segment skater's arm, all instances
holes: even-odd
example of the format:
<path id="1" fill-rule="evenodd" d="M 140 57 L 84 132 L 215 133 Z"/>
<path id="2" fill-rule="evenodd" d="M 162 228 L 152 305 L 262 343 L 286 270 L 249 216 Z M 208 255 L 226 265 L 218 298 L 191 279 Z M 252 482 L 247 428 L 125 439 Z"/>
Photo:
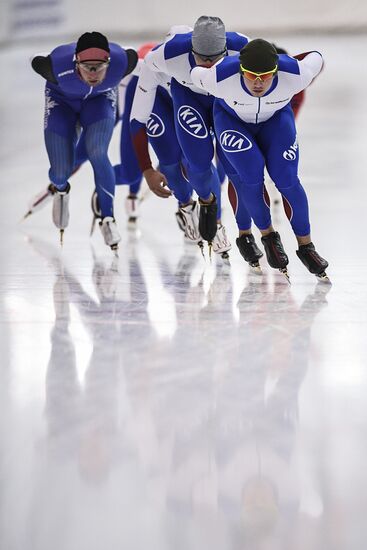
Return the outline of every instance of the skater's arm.
<path id="1" fill-rule="evenodd" d="M 168 71 L 165 58 L 164 51 L 165 47 L 165 43 L 158 46 L 147 54 L 143 62 L 148 66 L 151 71 L 158 72 L 163 72 L 167 73 Z"/>
<path id="2" fill-rule="evenodd" d="M 55 77 L 53 71 L 51 57 L 50 55 L 46 56 L 37 55 L 31 60 L 31 64 L 34 71 L 40 75 L 48 81 L 54 84 L 59 84 Z"/>
<path id="3" fill-rule="evenodd" d="M 300 69 L 300 73 L 302 78 L 302 83 L 303 89 L 309 86 L 316 77 L 321 71 L 323 67 L 323 60 L 322 56 L 319 52 L 315 51 L 301 53 L 294 56 L 298 61 Z"/>
<path id="4" fill-rule="evenodd" d="M 291 101 L 291 107 L 293 111 L 295 118 L 297 117 L 301 107 L 303 105 L 305 98 L 305 90 L 301 91 L 295 95 L 293 97 Z"/>
<path id="5" fill-rule="evenodd" d="M 191 71 L 191 75 L 193 83 L 198 87 L 215 96 L 216 96 L 217 90 L 216 65 L 210 68 L 200 67 L 202 66 L 195 66 Z"/>
<path id="6" fill-rule="evenodd" d="M 128 75 L 133 72 L 137 65 L 138 61 L 138 56 L 137 52 L 133 49 L 130 49 L 130 48 L 125 50 L 127 55 L 127 68 L 124 77 Z"/>

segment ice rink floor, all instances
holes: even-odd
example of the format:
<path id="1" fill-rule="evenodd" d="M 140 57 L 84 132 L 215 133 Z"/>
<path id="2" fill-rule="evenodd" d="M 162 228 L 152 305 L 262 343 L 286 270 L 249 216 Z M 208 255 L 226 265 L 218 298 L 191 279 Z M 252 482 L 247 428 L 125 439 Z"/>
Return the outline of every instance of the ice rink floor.
<path id="1" fill-rule="evenodd" d="M 116 215 L 122 238 L 118 260 L 103 243 L 99 230 L 89 239 L 91 216 L 89 203 L 93 185 L 92 170 L 86 165 L 71 179 L 71 221 L 61 250 L 49 207 L 20 224 L 31 197 L 48 184 L 48 164 L 43 142 L 43 81 L 29 69 L 29 55 L 58 45 L 35 45 L 0 51 L 1 165 L 0 280 L 0 549 L 10 550 L 366 550 L 367 352 L 366 160 L 367 151 L 365 94 L 367 37 L 310 37 L 278 39 L 292 53 L 317 49 L 325 54 L 326 68 L 309 90 L 298 123 L 301 159 L 300 176 L 309 196 L 313 239 L 320 253 L 329 260 L 332 286 L 319 285 L 295 256 L 296 243 L 282 209 L 275 213 L 274 221 L 290 258 L 291 286 L 262 259 L 263 277 L 252 275 L 237 252 L 235 222 L 226 199 L 224 220 L 233 245 L 230 267 L 203 260 L 197 247 L 185 244 L 174 220 L 175 202 L 148 195 L 142 203 L 138 231 L 128 231 L 124 206 L 127 188 L 117 188 Z M 112 163 L 118 163 L 118 130 L 110 150 Z"/>

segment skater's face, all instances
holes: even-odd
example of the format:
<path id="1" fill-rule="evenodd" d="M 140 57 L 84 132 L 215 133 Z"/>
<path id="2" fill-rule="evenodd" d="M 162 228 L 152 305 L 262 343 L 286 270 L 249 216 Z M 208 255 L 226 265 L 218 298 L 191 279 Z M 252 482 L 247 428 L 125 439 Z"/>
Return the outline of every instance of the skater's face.
<path id="1" fill-rule="evenodd" d="M 77 60 L 77 66 L 81 79 L 89 85 L 93 87 L 98 85 L 104 80 L 109 65 L 109 61 L 95 61 L 91 60 L 82 62 Z"/>
<path id="2" fill-rule="evenodd" d="M 247 70 L 241 65 L 240 66 L 241 72 L 245 82 L 247 88 L 253 96 L 260 97 L 264 95 L 270 88 L 277 70 L 277 66 L 271 71 L 266 72 L 262 73 L 257 73 Z"/>

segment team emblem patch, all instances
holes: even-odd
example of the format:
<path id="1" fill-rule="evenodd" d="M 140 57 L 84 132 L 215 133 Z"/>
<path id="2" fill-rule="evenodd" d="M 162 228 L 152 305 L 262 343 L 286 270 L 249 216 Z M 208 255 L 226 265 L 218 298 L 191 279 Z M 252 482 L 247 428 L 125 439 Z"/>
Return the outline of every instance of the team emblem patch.
<path id="1" fill-rule="evenodd" d="M 160 137 L 165 131 L 165 127 L 164 123 L 160 117 L 156 114 L 153 111 L 150 115 L 148 120 L 146 124 L 147 131 L 147 135 L 152 138 Z"/>
<path id="2" fill-rule="evenodd" d="M 184 105 L 179 108 L 177 115 L 177 118 L 180 125 L 185 131 L 194 137 L 201 139 L 205 139 L 208 135 L 208 131 L 203 119 L 201 115 L 197 110 L 192 107 L 187 105 Z"/>
<path id="3" fill-rule="evenodd" d="M 297 135 L 294 144 L 287 150 L 283 152 L 283 158 L 286 160 L 291 161 L 295 160 L 297 156 L 298 144 Z"/>
<path id="4" fill-rule="evenodd" d="M 246 151 L 252 148 L 252 143 L 246 136 L 239 132 L 235 130 L 226 130 L 221 133 L 220 138 L 220 143 L 223 150 L 227 152 L 232 153 Z"/>

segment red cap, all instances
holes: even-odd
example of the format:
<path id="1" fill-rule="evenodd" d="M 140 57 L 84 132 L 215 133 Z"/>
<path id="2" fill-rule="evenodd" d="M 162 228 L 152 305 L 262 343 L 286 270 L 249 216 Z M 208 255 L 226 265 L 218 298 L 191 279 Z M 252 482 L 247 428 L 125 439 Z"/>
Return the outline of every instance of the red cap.
<path id="1" fill-rule="evenodd" d="M 82 62 L 87 61 L 108 61 L 109 59 L 109 52 L 99 48 L 92 48 L 94 47 L 83 50 L 77 53 L 77 60 Z"/>
<path id="2" fill-rule="evenodd" d="M 159 43 L 155 42 L 149 42 L 140 46 L 138 50 L 137 51 L 139 59 L 144 59 L 147 54 L 150 51 Z"/>

